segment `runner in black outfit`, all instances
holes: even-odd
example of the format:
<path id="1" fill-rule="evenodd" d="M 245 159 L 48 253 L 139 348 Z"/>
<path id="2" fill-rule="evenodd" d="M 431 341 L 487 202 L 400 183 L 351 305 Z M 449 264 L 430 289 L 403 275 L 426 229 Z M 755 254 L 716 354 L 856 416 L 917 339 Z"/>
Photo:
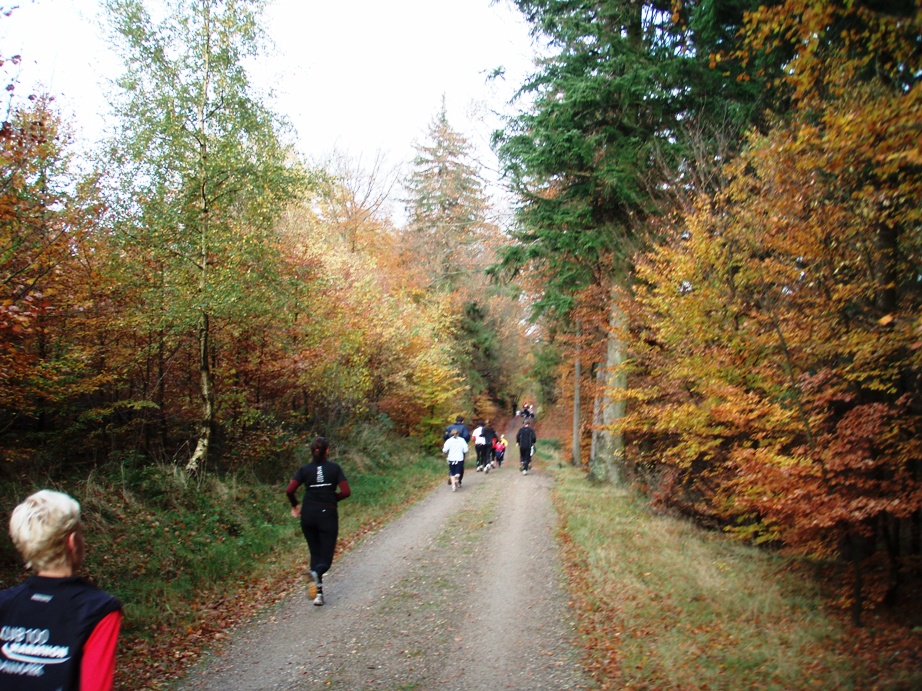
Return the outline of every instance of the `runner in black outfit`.
<path id="1" fill-rule="evenodd" d="M 484 424 L 481 434 L 484 439 L 484 443 L 483 452 L 485 470 L 487 473 L 494 464 L 494 442 L 498 438 L 490 420 L 486 420 Z"/>
<path id="2" fill-rule="evenodd" d="M 536 434 L 532 428 L 530 422 L 527 418 L 517 433 L 516 441 L 519 447 L 520 453 L 520 460 L 523 475 L 527 475 L 530 468 L 531 459 L 536 441 Z"/>
<path id="3" fill-rule="evenodd" d="M 327 460 L 328 442 L 324 437 L 317 437 L 311 445 L 312 461 L 299 469 L 286 489 L 293 517 L 300 517 L 302 531 L 308 544 L 310 555 L 310 574 L 312 581 L 308 587 L 309 597 L 313 598 L 313 604 L 319 606 L 324 605 L 322 578 L 332 565 L 338 534 L 338 518 L 337 503 L 349 497 L 352 491 L 340 466 Z M 303 502 L 303 506 L 299 506 L 295 493 L 301 484 L 306 486 Z"/>

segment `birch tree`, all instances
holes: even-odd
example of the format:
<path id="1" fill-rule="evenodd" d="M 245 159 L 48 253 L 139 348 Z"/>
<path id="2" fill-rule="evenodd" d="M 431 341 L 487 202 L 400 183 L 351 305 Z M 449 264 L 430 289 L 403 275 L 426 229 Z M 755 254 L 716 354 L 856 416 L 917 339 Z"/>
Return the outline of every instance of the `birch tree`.
<path id="1" fill-rule="evenodd" d="M 285 202 L 297 193 L 301 176 L 282 140 L 283 124 L 254 94 L 243 62 L 259 53 L 262 37 L 259 22 L 262 3 L 246 0 L 176 0 L 156 8 L 164 17 L 155 22 L 144 0 L 108 0 L 105 6 L 113 28 L 113 42 L 123 57 L 126 69 L 117 84 L 120 89 L 115 108 L 121 123 L 109 146 L 111 224 L 126 256 L 134 257 L 138 281 L 146 286 L 146 295 L 137 306 L 144 328 L 155 329 L 162 339 L 192 339 L 196 345 L 201 414 L 188 469 L 197 471 L 206 465 L 216 426 L 215 368 L 220 344 L 215 340 L 221 326 L 266 310 L 272 303 L 277 275 L 273 224 Z"/>

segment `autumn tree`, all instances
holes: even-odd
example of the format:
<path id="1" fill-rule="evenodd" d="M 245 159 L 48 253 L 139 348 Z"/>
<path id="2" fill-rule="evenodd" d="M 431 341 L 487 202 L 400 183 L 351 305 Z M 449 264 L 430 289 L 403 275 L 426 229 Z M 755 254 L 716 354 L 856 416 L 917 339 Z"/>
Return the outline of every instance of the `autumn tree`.
<path id="1" fill-rule="evenodd" d="M 317 182 L 322 219 L 331 226 L 338 229 L 352 252 L 377 248 L 375 247 L 393 243 L 396 239 L 389 217 L 390 202 L 398 182 L 398 174 L 396 170 L 388 166 L 380 153 L 374 156 L 366 166 L 361 157 L 354 159 L 342 153 L 335 153 L 322 167 L 323 174 Z"/>
<path id="2" fill-rule="evenodd" d="M 164 18 L 155 24 L 142 0 L 109 0 L 105 5 L 113 27 L 113 39 L 125 61 L 125 73 L 117 82 L 122 92 L 115 105 L 121 126 L 109 149 L 111 223 L 138 291 L 136 324 L 151 334 L 150 342 L 161 358 L 189 336 L 194 337 L 201 409 L 196 444 L 187 467 L 198 469 L 205 465 L 217 423 L 216 365 L 222 345 L 216 338 L 219 329 L 270 313 L 278 277 L 273 225 L 285 201 L 297 194 L 301 176 L 281 138 L 282 122 L 254 96 L 243 63 L 257 53 L 260 46 L 260 3 L 231 0 L 177 1 L 167 4 Z"/>
<path id="3" fill-rule="evenodd" d="M 279 319 L 291 385 L 281 397 L 289 409 L 299 411 L 305 423 L 322 428 L 350 427 L 361 421 L 387 419 L 399 432 L 427 438 L 440 429 L 454 399 L 460 395 L 464 381 L 452 358 L 453 335 L 450 302 L 445 296 L 436 295 L 419 302 L 417 288 L 403 280 L 396 233 L 383 218 L 376 218 L 377 195 L 370 195 L 370 207 L 362 208 L 351 193 L 331 195 L 327 183 L 341 184 L 350 189 L 364 189 L 371 172 L 362 172 L 357 179 L 343 179 L 341 167 L 302 202 L 288 207 L 280 227 L 285 261 L 292 279 L 284 313 Z M 374 242 L 354 241 L 361 237 L 376 238 Z"/>
<path id="4" fill-rule="evenodd" d="M 858 4 L 791 2 L 756 12 L 747 20 L 745 56 L 766 63 L 777 49 L 788 67 L 774 88 L 786 97 L 790 111 L 774 117 L 766 133 L 752 132 L 742 157 L 727 168 L 728 186 L 716 195 L 701 197 L 694 213 L 643 263 L 641 303 L 648 311 L 635 352 L 653 377 L 634 392 L 636 407 L 630 426 L 638 461 L 666 469 L 659 496 L 758 541 L 771 541 L 812 556 L 845 556 L 852 561 L 854 618 L 857 624 L 864 594 L 892 600 L 897 596 L 904 550 L 919 550 L 922 490 L 919 462 L 919 282 L 919 201 L 922 197 L 918 135 L 921 14 Z M 874 557 L 881 544 L 889 566 L 887 582 L 864 585 L 862 562 Z"/>
<path id="5" fill-rule="evenodd" d="M 82 398 L 95 391 L 105 379 L 96 366 L 97 350 L 94 337 L 85 338 L 92 307 L 93 268 L 84 261 L 91 252 L 86 235 L 95 215 L 93 202 L 85 200 L 83 187 L 70 185 L 68 135 L 49 97 L 31 97 L 24 106 L 15 105 L 10 117 L 0 128 L 0 383 L 0 409 L 6 458 L 26 454 L 37 435 L 48 444 L 53 433 L 72 426 L 76 410 Z"/>

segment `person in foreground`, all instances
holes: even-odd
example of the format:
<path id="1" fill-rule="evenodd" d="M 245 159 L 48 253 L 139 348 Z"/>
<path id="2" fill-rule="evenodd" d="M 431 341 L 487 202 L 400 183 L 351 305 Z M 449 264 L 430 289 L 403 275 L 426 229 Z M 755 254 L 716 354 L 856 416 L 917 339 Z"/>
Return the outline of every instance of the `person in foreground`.
<path id="1" fill-rule="evenodd" d="M 31 495 L 14 509 L 10 521 L 10 535 L 27 567 L 37 572 L 25 582 L 0 593 L 0 688 L 6 690 L 107 691 L 113 688 L 116 649 L 122 617 L 121 601 L 74 574 L 81 568 L 84 554 L 84 537 L 79 504 L 67 494 L 49 490 L 42 490 Z"/>
<path id="2" fill-rule="evenodd" d="M 468 452 L 468 444 L 460 435 L 458 429 L 453 429 L 449 438 L 444 442 L 442 450 L 447 456 L 449 475 L 449 480 L 453 493 L 460 485 L 460 479 L 466 453 Z"/>
<path id="3" fill-rule="evenodd" d="M 317 437 L 311 445 L 312 462 L 300 467 L 285 490 L 291 506 L 291 515 L 296 518 L 300 517 L 301 525 L 310 553 L 310 580 L 307 593 L 317 607 L 324 605 L 322 578 L 332 565 L 338 534 L 338 516 L 337 503 L 351 496 L 351 490 L 344 473 L 339 465 L 327 460 L 329 444 L 325 438 Z M 302 484 L 306 487 L 302 504 L 298 503 L 295 493 Z"/>

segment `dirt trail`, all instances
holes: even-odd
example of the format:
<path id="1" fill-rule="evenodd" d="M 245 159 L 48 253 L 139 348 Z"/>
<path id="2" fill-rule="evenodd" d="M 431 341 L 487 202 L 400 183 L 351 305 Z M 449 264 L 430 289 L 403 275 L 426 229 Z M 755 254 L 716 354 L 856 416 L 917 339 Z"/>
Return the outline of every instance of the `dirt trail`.
<path id="1" fill-rule="evenodd" d="M 288 599 L 233 635 L 233 641 L 218 654 L 207 655 L 177 688 L 198 690 L 339 689 L 489 690 L 508 689 L 548 690 L 585 688 L 572 642 L 574 630 L 565 595 L 555 540 L 556 518 L 550 500 L 551 479 L 539 466 L 526 477 L 518 471 L 517 450 L 513 443 L 503 467 L 486 475 L 467 468 L 462 489 L 453 494 L 445 484 L 336 562 L 324 581 L 327 605 L 315 608 L 302 592 Z"/>

